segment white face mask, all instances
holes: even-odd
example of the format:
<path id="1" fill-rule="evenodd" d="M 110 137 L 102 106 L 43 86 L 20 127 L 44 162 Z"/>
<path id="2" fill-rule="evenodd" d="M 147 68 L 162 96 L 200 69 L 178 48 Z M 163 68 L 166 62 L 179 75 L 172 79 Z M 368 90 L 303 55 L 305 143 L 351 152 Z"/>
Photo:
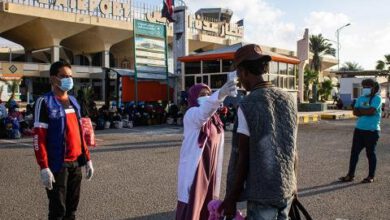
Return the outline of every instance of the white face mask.
<path id="1" fill-rule="evenodd" d="M 198 97 L 197 101 L 200 106 L 201 106 L 208 100 L 210 96 L 201 96 L 203 97 Z"/>

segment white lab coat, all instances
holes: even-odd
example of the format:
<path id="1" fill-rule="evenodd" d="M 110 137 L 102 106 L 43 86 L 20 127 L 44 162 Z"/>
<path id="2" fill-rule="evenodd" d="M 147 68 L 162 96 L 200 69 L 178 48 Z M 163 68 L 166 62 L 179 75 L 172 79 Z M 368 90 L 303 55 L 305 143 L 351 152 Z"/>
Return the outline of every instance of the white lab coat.
<path id="1" fill-rule="evenodd" d="M 203 148 L 198 147 L 198 138 L 202 127 L 218 109 L 223 100 L 219 100 L 218 97 L 219 91 L 215 91 L 210 97 L 202 106 L 189 108 L 184 117 L 184 137 L 181 149 L 178 170 L 178 200 L 184 203 L 188 203 L 192 184 L 195 176 L 198 165 L 203 153 Z M 217 162 L 216 185 L 214 191 L 215 195 L 219 196 L 222 170 L 224 135 L 222 132 L 218 154 Z"/>

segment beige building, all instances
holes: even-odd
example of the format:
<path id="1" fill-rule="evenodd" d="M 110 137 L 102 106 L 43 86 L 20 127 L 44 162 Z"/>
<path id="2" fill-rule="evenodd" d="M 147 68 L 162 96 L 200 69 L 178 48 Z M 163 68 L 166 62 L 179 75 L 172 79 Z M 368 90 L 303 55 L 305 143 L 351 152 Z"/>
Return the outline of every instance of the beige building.
<path id="1" fill-rule="evenodd" d="M 161 18 L 160 8 L 141 3 L 137 5 L 130 0 L 117 1 L 113 0 L 0 0 L 0 36 L 21 46 L 0 48 L 0 77 L 7 80 L 22 78 L 18 93 L 21 100 L 29 102 L 50 89 L 48 78 L 50 63 L 60 60 L 64 60 L 72 64 L 74 73 L 76 91 L 83 86 L 92 85 L 97 100 L 103 100 L 107 93 L 120 94 L 112 91 L 118 91 L 118 75 L 110 74 L 110 84 L 105 84 L 105 75 L 101 67 L 111 68 L 118 73 L 131 74 L 134 69 L 134 38 L 133 21 L 136 19 L 165 24 L 167 19 Z M 232 10 L 214 8 L 200 10 L 194 14 L 186 12 L 183 26 L 185 34 L 185 55 L 214 50 L 226 47 L 242 42 L 244 35 L 242 22 L 231 22 Z M 297 67 L 299 77 L 295 80 L 297 85 L 289 87 L 298 91 L 298 97 L 303 96 L 303 68 L 310 63 L 308 30 L 298 43 L 297 52 L 265 46 L 261 47 L 266 51 L 302 61 Z M 168 61 L 169 81 L 159 81 L 160 86 L 168 84 L 175 90 L 175 100 L 183 88 L 179 86 L 185 76 L 174 68 L 174 35 L 173 24 L 167 26 Z M 323 63 L 325 71 L 332 66 L 337 64 L 337 60 L 325 58 Z M 10 91 L 7 86 L 3 86 L 2 99 L 8 99 Z M 144 80 L 146 84 L 151 80 Z"/>
<path id="2" fill-rule="evenodd" d="M 123 1 L 103 0 L 59 0 L 55 1 L 47 0 L 0 0 L 0 36 L 22 46 L 18 48 L 0 48 L 0 77 L 7 79 L 22 77 L 21 90 L 21 97 L 24 101 L 31 100 L 49 90 L 48 71 L 50 63 L 60 60 L 65 60 L 72 64 L 75 75 L 75 85 L 76 89 L 86 85 L 93 85 L 97 99 L 102 100 L 106 91 L 114 91 L 117 87 L 114 74 L 109 88 L 105 88 L 104 75 L 101 67 L 108 67 L 117 70 L 130 70 L 134 69 L 133 20 L 137 19 L 166 24 L 166 19 L 161 17 L 160 8 L 144 4 L 136 4 L 128 0 Z M 241 41 L 243 37 L 243 26 L 230 22 L 230 19 L 220 20 L 188 14 L 186 20 L 188 52 L 211 50 L 230 45 Z M 172 43 L 173 39 L 173 24 L 167 27 L 168 43 L 169 72 L 173 75 Z M 3 88 L 3 99 L 7 99 L 7 89 Z M 159 82 L 163 84 L 168 82 Z"/>

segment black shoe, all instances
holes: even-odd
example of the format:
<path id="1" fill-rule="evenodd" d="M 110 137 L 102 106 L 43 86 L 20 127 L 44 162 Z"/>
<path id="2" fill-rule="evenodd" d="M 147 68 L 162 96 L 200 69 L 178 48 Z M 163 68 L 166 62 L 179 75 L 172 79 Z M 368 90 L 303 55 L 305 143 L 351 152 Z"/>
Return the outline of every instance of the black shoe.
<path id="1" fill-rule="evenodd" d="M 373 183 L 374 181 L 374 177 L 368 177 L 364 179 L 363 179 L 361 183 Z"/>
<path id="2" fill-rule="evenodd" d="M 342 177 L 341 177 L 338 179 L 342 182 L 350 182 L 354 180 L 354 177 L 352 176 L 347 175 Z"/>

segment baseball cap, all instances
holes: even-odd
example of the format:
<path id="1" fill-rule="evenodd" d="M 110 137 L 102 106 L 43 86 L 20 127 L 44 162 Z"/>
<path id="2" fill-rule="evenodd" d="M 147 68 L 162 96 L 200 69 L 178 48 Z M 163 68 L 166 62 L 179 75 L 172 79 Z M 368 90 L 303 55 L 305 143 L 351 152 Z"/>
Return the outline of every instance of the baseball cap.
<path id="1" fill-rule="evenodd" d="M 271 56 L 264 54 L 260 46 L 256 44 L 249 44 L 240 48 L 235 52 L 233 64 L 236 69 L 238 65 L 244 61 L 251 60 L 256 60 L 258 59 L 267 62 L 271 61 Z"/>

